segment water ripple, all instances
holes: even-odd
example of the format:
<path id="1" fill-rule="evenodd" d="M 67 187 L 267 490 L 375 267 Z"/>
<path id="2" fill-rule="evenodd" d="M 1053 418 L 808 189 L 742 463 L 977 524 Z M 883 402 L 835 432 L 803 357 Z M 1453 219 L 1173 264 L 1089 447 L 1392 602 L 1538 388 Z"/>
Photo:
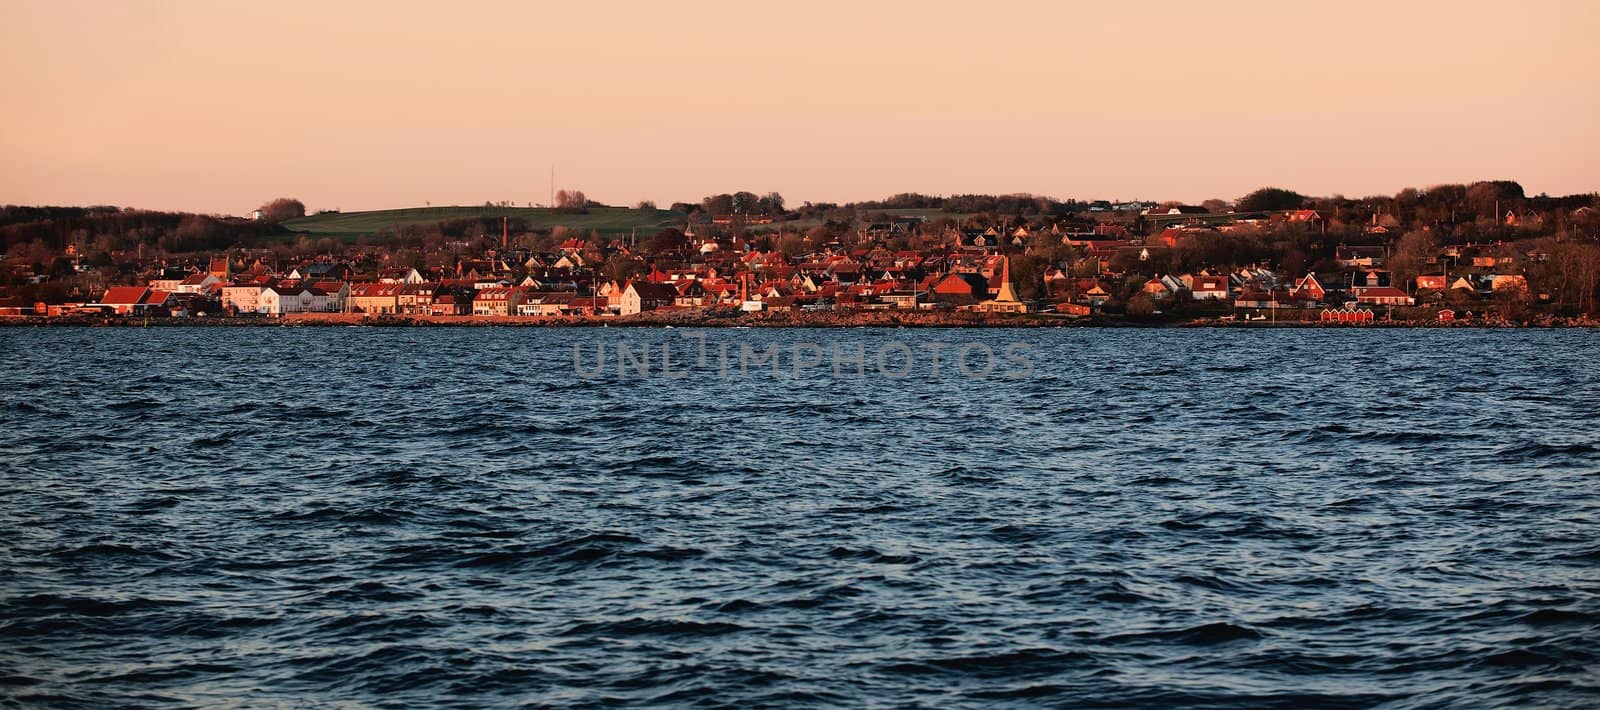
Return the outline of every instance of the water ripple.
<path id="1" fill-rule="evenodd" d="M 53 353 L 61 362 L 0 369 L 0 702 L 57 705 L 934 705 L 1389 707 L 1581 705 L 1600 703 L 1600 436 L 1591 424 L 1600 406 L 1599 334 L 1586 331 L 823 330 L 707 332 L 709 346 L 914 343 L 1030 343 L 1037 370 L 1031 379 L 937 377 L 924 366 L 905 379 L 810 374 L 679 379 L 573 375 L 571 345 L 662 343 L 683 334 L 649 329 L 51 329 L 0 329 L 0 353 Z"/>

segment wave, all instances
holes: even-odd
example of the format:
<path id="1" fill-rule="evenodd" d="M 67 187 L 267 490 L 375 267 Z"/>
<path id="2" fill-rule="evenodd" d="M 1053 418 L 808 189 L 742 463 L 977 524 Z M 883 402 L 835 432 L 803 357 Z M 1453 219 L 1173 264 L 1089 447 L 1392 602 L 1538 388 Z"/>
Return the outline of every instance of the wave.
<path id="1" fill-rule="evenodd" d="M 835 559 L 860 561 L 877 564 L 902 565 L 909 565 L 916 564 L 922 560 L 914 555 L 894 555 L 882 553 L 869 548 L 854 549 L 840 546 L 829 550 L 827 555 Z"/>
<path id="2" fill-rule="evenodd" d="M 1181 629 L 1159 630 L 1115 635 L 1105 638 L 1107 644 L 1127 644 L 1160 642 L 1196 646 L 1207 646 L 1242 641 L 1252 641 L 1264 639 L 1264 634 L 1250 627 L 1224 622 L 1213 622 Z"/>
<path id="3" fill-rule="evenodd" d="M 745 631 L 748 627 L 728 622 L 704 622 L 676 619 L 653 619 L 636 617 L 622 620 L 599 622 L 582 622 L 575 624 L 559 633 L 563 636 L 631 637 L 636 636 L 717 636 Z"/>

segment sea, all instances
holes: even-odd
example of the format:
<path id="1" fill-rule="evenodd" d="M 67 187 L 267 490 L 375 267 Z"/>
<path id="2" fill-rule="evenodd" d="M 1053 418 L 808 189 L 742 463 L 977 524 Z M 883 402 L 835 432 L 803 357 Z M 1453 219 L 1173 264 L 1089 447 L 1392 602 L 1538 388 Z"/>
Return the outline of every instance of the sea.
<path id="1" fill-rule="evenodd" d="M 8 706 L 309 707 L 689 706 L 694 707 L 1594 707 L 1600 700 L 1600 333 L 1593 330 L 1249 329 L 819 329 L 228 327 L 80 328 L 0 328 L 0 703 Z"/>

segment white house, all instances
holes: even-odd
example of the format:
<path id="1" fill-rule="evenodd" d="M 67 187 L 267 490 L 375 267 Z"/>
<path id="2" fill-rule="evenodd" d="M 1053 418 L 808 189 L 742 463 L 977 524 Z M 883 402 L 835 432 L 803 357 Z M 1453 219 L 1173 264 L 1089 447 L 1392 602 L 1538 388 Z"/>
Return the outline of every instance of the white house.
<path id="1" fill-rule="evenodd" d="M 677 297 L 677 290 L 669 285 L 646 282 L 630 282 L 622 294 L 620 308 L 620 315 L 632 315 L 673 304 Z"/>
<path id="2" fill-rule="evenodd" d="M 197 272 L 179 282 L 173 290 L 178 293 L 189 294 L 199 294 L 208 292 L 212 286 L 222 283 L 222 281 L 208 272 Z"/>
<path id="3" fill-rule="evenodd" d="M 313 288 L 273 286 L 262 289 L 259 299 L 259 312 L 271 315 L 282 315 L 288 313 L 311 312 L 329 312 L 331 300 L 326 292 Z"/>
<path id="4" fill-rule="evenodd" d="M 225 310 L 231 306 L 239 313 L 259 313 L 260 296 L 265 287 L 258 284 L 225 286 L 221 289 L 222 305 Z"/>
<path id="5" fill-rule="evenodd" d="M 425 282 L 425 279 L 417 269 L 410 267 L 404 267 L 401 268 L 385 270 L 380 276 L 379 283 L 385 283 L 418 284 Z"/>

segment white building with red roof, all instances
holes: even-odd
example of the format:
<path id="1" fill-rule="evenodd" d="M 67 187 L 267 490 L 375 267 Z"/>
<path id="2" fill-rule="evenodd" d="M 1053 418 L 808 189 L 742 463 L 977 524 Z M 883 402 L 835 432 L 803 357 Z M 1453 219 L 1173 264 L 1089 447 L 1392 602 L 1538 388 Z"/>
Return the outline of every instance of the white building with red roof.
<path id="1" fill-rule="evenodd" d="M 117 286 L 106 289 L 99 303 L 122 315 L 129 315 L 143 313 L 147 307 L 146 301 L 150 293 L 151 289 L 145 286 Z"/>

